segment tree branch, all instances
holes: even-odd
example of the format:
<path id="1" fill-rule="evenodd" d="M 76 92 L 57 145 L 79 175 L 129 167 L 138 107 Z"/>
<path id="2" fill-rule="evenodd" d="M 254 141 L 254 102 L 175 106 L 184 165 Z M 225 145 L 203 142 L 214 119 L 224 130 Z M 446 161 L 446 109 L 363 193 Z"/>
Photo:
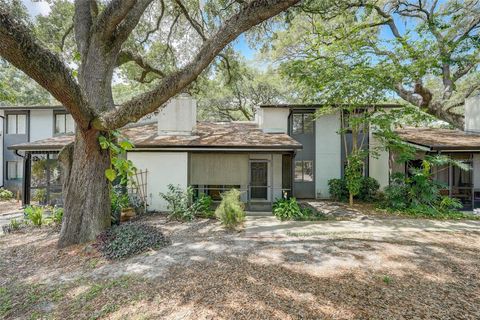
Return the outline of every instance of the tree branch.
<path id="1" fill-rule="evenodd" d="M 136 63 L 139 67 L 143 69 L 142 78 L 143 80 L 145 77 L 148 73 L 152 73 L 156 74 L 161 77 L 165 77 L 165 73 L 158 69 L 152 66 L 147 62 L 139 55 L 130 51 L 124 50 L 122 50 L 119 54 L 117 60 L 117 66 L 120 66 L 124 64 L 129 62 L 133 62 Z"/>
<path id="2" fill-rule="evenodd" d="M 165 4 L 163 0 L 161 0 L 160 3 L 161 7 L 161 11 L 159 17 L 158 17 L 156 22 L 156 26 L 154 29 L 150 30 L 147 32 L 145 38 L 139 43 L 142 45 L 149 39 L 150 35 L 159 30 L 161 22 L 163 18 L 165 11 Z"/>
<path id="3" fill-rule="evenodd" d="M 75 35 L 75 39 L 77 44 L 77 48 L 79 52 L 82 56 L 85 56 L 89 46 L 90 36 L 90 30 L 93 24 L 93 20 L 94 16 L 98 13 L 97 3 L 93 0 L 89 0 L 85 1 L 75 1 L 75 13 L 74 17 Z"/>
<path id="4" fill-rule="evenodd" d="M 180 8 L 183 14 L 189 22 L 190 24 L 196 31 L 202 39 L 204 41 L 208 40 L 207 39 L 204 33 L 202 26 L 190 16 L 187 9 L 184 5 L 181 0 L 175 0 L 175 1 Z"/>
<path id="5" fill-rule="evenodd" d="M 63 104 L 81 127 L 88 128 L 91 118 L 90 113 L 84 105 L 82 96 L 78 85 L 73 78 L 70 71 L 56 55 L 38 44 L 24 25 L 12 17 L 6 8 L 0 5 L 0 55 L 17 68 L 24 72 L 44 88 L 51 93 L 53 97 Z"/>
<path id="6" fill-rule="evenodd" d="M 113 129 L 121 127 L 130 122 L 136 121 L 145 115 L 154 111 L 160 107 L 171 98 L 196 79 L 197 77 L 223 49 L 227 44 L 252 27 L 287 9 L 291 6 L 299 2 L 301 0 L 254 0 L 247 4 L 236 14 L 229 19 L 225 23 L 214 36 L 203 43 L 203 44 L 195 58 L 183 68 L 167 77 L 154 89 L 132 99 L 116 109 L 106 112 L 94 121 L 94 126 L 99 129 Z"/>

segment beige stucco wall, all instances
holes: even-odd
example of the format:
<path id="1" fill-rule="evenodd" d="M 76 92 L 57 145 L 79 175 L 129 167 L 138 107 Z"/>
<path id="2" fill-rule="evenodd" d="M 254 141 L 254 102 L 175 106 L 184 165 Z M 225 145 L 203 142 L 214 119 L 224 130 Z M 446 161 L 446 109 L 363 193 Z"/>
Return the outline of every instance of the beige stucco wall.
<path id="1" fill-rule="evenodd" d="M 188 177 L 188 152 L 129 152 L 126 157 L 132 161 L 139 170 L 148 170 L 147 177 L 147 190 L 149 210 L 166 211 L 166 202 L 161 198 L 160 193 L 166 193 L 168 184 L 177 185 L 184 189 L 187 189 Z"/>

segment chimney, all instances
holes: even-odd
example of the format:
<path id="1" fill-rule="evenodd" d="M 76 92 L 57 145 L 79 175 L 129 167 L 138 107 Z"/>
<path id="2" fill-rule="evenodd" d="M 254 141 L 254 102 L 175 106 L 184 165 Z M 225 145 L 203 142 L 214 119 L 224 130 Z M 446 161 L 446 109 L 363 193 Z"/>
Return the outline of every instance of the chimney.
<path id="1" fill-rule="evenodd" d="M 170 100 L 168 104 L 158 112 L 158 135 L 191 135 L 196 125 L 197 104 L 195 99 L 188 95 L 180 95 L 175 98 Z"/>
<path id="2" fill-rule="evenodd" d="M 469 98 L 465 100 L 465 110 L 464 114 L 465 116 L 465 120 L 464 131 L 474 133 L 480 133 L 480 94 Z"/>

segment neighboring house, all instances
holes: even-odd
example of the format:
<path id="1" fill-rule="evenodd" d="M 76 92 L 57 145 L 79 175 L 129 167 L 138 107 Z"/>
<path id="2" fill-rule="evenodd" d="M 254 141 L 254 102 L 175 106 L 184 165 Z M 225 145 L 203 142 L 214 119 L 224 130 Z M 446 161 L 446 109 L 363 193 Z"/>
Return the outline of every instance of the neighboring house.
<path id="1" fill-rule="evenodd" d="M 17 154 L 15 150 L 10 150 L 9 147 L 16 144 L 39 140 L 65 134 L 74 131 L 74 121 L 62 106 L 0 106 L 0 162 L 2 165 L 0 169 L 0 186 L 3 186 L 15 192 L 22 192 L 23 168 L 23 158 Z"/>
<path id="2" fill-rule="evenodd" d="M 196 102 L 190 97 L 181 97 L 173 100 L 158 113 L 156 121 L 132 125 L 122 130 L 124 135 L 135 144 L 135 149 L 128 152 L 127 156 L 139 170 L 147 170 L 147 189 L 149 210 L 166 210 L 166 205 L 159 193 L 167 191 L 167 185 L 192 186 L 196 193 L 205 193 L 220 201 L 220 193 L 231 188 L 242 190 L 242 199 L 247 205 L 249 210 L 267 210 L 275 200 L 285 194 L 303 198 L 329 198 L 328 183 L 330 179 L 342 177 L 346 159 L 342 136 L 338 134 L 342 126 L 339 112 L 314 118 L 313 113 L 322 106 L 310 105 L 266 105 L 259 108 L 254 122 L 196 122 Z M 444 192 L 462 200 L 466 209 L 471 209 L 473 204 L 480 201 L 480 169 L 480 116 L 480 98 L 469 100 L 466 106 L 466 116 L 467 132 L 456 130 L 413 128 L 398 131 L 402 138 L 417 148 L 419 160 L 427 154 L 446 153 L 471 163 L 474 170 L 462 173 L 453 167 L 438 171 L 439 179 L 447 183 L 448 187 Z M 47 188 L 47 202 L 53 203 L 61 197 L 58 191 L 59 184 L 52 183 L 53 179 L 47 179 L 47 186 L 37 184 L 41 179 L 34 178 L 40 163 L 51 161 L 48 176 L 58 177 L 60 170 L 55 160 L 56 155 L 63 146 L 73 141 L 73 136 L 64 135 L 8 147 L 25 155 L 25 199 L 26 204 L 38 188 Z M 382 188 L 389 185 L 391 174 L 395 172 L 408 173 L 408 167 L 418 165 L 418 161 L 412 161 L 405 166 L 394 163 L 395 155 L 384 149 L 377 158 L 370 156 L 365 163 L 364 174 L 376 179 Z M 364 132 L 367 147 L 379 144 L 370 130 Z M 394 108 L 398 105 L 377 105 L 376 108 Z M 345 139 L 351 146 L 351 137 L 346 133 Z"/>

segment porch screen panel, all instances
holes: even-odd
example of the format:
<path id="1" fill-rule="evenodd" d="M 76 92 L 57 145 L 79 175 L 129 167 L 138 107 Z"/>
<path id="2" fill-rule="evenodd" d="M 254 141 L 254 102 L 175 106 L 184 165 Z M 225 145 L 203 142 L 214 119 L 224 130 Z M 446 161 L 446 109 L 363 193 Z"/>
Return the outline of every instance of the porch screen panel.
<path id="1" fill-rule="evenodd" d="M 248 165 L 249 161 L 248 154 L 218 154 L 203 153 L 199 154 L 191 154 L 190 180 L 190 184 L 195 185 L 237 185 L 246 186 L 248 183 Z"/>

